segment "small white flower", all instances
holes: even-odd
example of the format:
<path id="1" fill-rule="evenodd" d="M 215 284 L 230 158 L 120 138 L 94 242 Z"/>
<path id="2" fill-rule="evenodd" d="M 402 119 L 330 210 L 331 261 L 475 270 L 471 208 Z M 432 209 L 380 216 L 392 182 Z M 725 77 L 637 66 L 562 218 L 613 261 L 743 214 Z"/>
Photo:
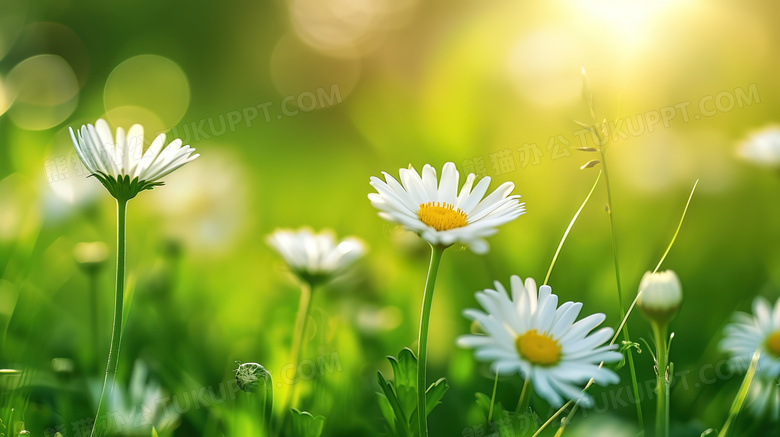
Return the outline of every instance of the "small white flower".
<path id="1" fill-rule="evenodd" d="M 459 174 L 454 164 L 448 161 L 443 167 L 441 181 L 437 181 L 436 169 L 426 163 L 420 176 L 414 168 L 399 170 L 400 182 L 384 171 L 385 181 L 371 176 L 370 183 L 378 192 L 367 195 L 373 206 L 379 210 L 379 216 L 388 221 L 401 224 L 407 229 L 417 233 L 425 240 L 434 245 L 449 246 L 457 242 L 465 244 L 475 253 L 484 254 L 490 249 L 485 238 L 496 234 L 498 226 L 508 223 L 525 213 L 525 204 L 519 202 L 520 195 L 508 196 L 514 188 L 514 183 L 506 182 L 485 198 L 490 181 L 489 177 L 482 178 L 472 190 L 476 176 L 471 173 L 458 193 Z"/>
<path id="2" fill-rule="evenodd" d="M 581 392 L 585 385 L 592 377 L 598 385 L 614 384 L 619 382 L 618 374 L 604 367 L 599 367 L 600 362 L 615 362 L 622 359 L 622 354 L 616 351 L 617 345 L 606 344 L 614 334 L 613 328 L 603 328 L 589 335 L 607 317 L 599 312 L 574 323 L 582 307 L 582 302 L 565 302 L 558 308 L 558 295 L 552 294 L 550 286 L 543 285 L 537 294 L 536 282 L 529 277 L 524 283 L 518 276 L 511 276 L 511 298 L 501 283 L 496 280 L 495 288 L 477 292 L 475 296 L 485 310 L 468 309 L 463 312 L 466 317 L 479 323 L 487 335 L 466 335 L 459 338 L 458 343 L 461 347 L 476 348 L 475 357 L 480 360 L 492 361 L 491 368 L 502 373 L 520 373 L 522 377 L 531 381 L 536 392 L 553 406 L 559 406 L 567 399 L 575 399 L 584 407 L 592 406 L 592 397 Z"/>
<path id="3" fill-rule="evenodd" d="M 780 377 L 780 299 L 777 300 L 774 307 L 763 297 L 756 297 L 753 302 L 753 315 L 737 311 L 733 316 L 732 323 L 728 324 L 724 330 L 725 336 L 720 345 L 721 350 L 730 354 L 733 358 L 733 362 L 744 369 L 748 366 L 755 351 L 760 350 L 760 355 L 757 367 L 757 374 L 774 379 Z"/>
<path id="4" fill-rule="evenodd" d="M 308 282 L 316 282 L 330 279 L 342 272 L 365 253 L 366 247 L 358 238 L 350 237 L 337 241 L 333 232 L 329 230 L 322 231 L 318 234 L 313 233 L 311 229 L 303 228 L 297 231 L 286 229 L 278 229 L 267 237 L 267 243 L 279 253 L 293 272 Z"/>
<path id="5" fill-rule="evenodd" d="M 644 275 L 640 283 L 639 288 L 641 294 L 637 303 L 639 307 L 648 318 L 664 323 L 668 322 L 678 311 L 682 302 L 682 288 L 681 283 L 676 273 L 671 270 L 653 273 L 648 271 Z"/>
<path id="6" fill-rule="evenodd" d="M 144 128 L 136 123 L 126 133 L 121 127 L 117 128 L 115 141 L 108 124 L 102 119 L 98 119 L 94 126 L 90 124 L 84 125 L 76 133 L 70 128 L 71 138 L 78 155 L 88 171 L 102 183 L 115 198 L 127 200 L 133 197 L 141 191 L 162 185 L 161 179 L 175 170 L 198 157 L 198 154 L 192 155 L 194 149 L 187 145 L 183 146 L 181 139 L 176 139 L 164 148 L 165 134 L 158 135 L 143 154 Z"/>
<path id="7" fill-rule="evenodd" d="M 780 126 L 770 126 L 758 131 L 754 132 L 738 146 L 738 154 L 742 158 L 760 166 L 769 167 L 780 167 Z"/>

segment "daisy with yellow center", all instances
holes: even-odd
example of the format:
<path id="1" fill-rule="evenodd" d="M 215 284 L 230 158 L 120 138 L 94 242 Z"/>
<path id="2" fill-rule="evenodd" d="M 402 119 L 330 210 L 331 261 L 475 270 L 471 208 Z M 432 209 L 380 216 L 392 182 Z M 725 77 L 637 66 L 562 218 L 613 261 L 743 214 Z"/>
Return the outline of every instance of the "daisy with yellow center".
<path id="1" fill-rule="evenodd" d="M 424 292 L 418 336 L 417 397 L 417 411 L 424 411 L 426 404 L 426 376 L 427 338 L 433 294 L 438 268 L 444 250 L 455 243 L 466 244 L 475 254 L 484 254 L 490 249 L 485 238 L 497 234 L 497 227 L 513 220 L 525 213 L 524 204 L 519 202 L 519 195 L 510 195 L 515 185 L 506 181 L 485 198 L 490 181 L 489 177 L 482 178 L 474 187 L 476 176 L 470 173 L 458 192 L 459 174 L 453 162 L 448 162 L 443 166 L 441 180 L 437 179 L 436 171 L 432 166 L 425 164 L 421 176 L 413 167 L 399 170 L 400 182 L 386 172 L 384 181 L 372 176 L 369 183 L 378 192 L 367 195 L 372 205 L 378 209 L 381 218 L 401 225 L 405 228 L 418 234 L 431 245 L 432 253 Z M 417 429 L 419 437 L 428 437 L 427 414 L 417 414 L 418 420 Z"/>
<path id="2" fill-rule="evenodd" d="M 734 314 L 732 323 L 728 324 L 724 330 L 725 336 L 720 345 L 721 350 L 730 354 L 734 359 L 734 363 L 746 369 L 755 351 L 760 350 L 761 352 L 758 364 L 757 376 L 773 379 L 780 377 L 780 298 L 776 301 L 774 308 L 764 297 L 756 297 L 753 302 L 753 314 L 738 312 Z"/>
<path id="3" fill-rule="evenodd" d="M 490 183 L 490 177 L 481 178 L 475 187 L 476 176 L 470 173 L 458 192 L 459 174 L 453 162 L 448 162 L 443 166 L 441 180 L 437 180 L 436 170 L 430 165 L 424 165 L 421 175 L 413 168 L 399 170 L 400 182 L 388 173 L 384 173 L 384 181 L 376 177 L 371 178 L 370 183 L 377 192 L 368 195 L 372 205 L 378 209 L 380 217 L 403 226 L 409 230 L 415 232 L 432 245 L 446 247 L 458 242 L 466 245 L 476 254 L 484 254 L 490 249 L 485 238 L 496 234 L 498 227 L 511 221 L 525 213 L 525 204 L 519 202 L 520 195 L 510 195 L 515 186 L 512 182 L 505 182 L 489 195 L 485 197 Z"/>
<path id="4" fill-rule="evenodd" d="M 529 278 L 524 282 L 517 276 L 511 276 L 509 293 L 500 282 L 495 281 L 495 289 L 488 289 L 476 293 L 475 297 L 485 310 L 466 309 L 463 315 L 479 324 L 486 334 L 480 335 L 466 335 L 459 338 L 458 343 L 461 347 L 474 348 L 477 360 L 492 361 L 491 369 L 507 374 L 518 373 L 532 385 L 535 392 L 553 406 L 558 407 L 568 400 L 576 400 L 585 408 L 592 406 L 592 398 L 581 391 L 591 378 L 599 385 L 619 383 L 618 375 L 605 367 L 599 367 L 601 362 L 609 363 L 621 360 L 622 356 L 609 341 L 614 333 L 612 328 L 603 328 L 595 332 L 590 332 L 605 320 L 605 315 L 600 313 L 594 314 L 575 322 L 582 307 L 582 302 L 566 302 L 558 307 L 558 298 L 546 284 L 537 291 L 535 280 Z"/>

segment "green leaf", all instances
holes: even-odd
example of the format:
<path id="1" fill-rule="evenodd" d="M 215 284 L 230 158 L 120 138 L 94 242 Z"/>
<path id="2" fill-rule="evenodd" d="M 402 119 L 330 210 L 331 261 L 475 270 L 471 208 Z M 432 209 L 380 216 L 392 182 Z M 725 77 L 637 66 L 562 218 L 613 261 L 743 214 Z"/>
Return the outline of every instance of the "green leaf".
<path id="1" fill-rule="evenodd" d="M 386 381 L 381 372 L 377 372 L 379 383 L 383 391 L 385 397 L 394 412 L 396 422 L 391 424 L 391 428 L 396 429 L 396 435 L 403 436 L 411 436 L 409 420 L 396 395 L 395 388 L 392 382 Z M 396 423 L 401 425 L 400 431 L 396 425 Z"/>
<path id="2" fill-rule="evenodd" d="M 387 356 L 393 370 L 393 381 L 387 381 L 381 373 L 377 372 L 379 384 L 382 389 L 382 394 L 378 392 L 380 407 L 392 433 L 397 436 L 414 436 L 413 426 L 417 421 L 417 386 L 416 382 L 417 372 L 417 359 L 411 349 L 405 347 L 399 354 L 397 359 L 392 356 Z M 445 378 L 441 378 L 430 386 L 426 391 L 426 416 L 430 414 L 436 406 L 440 404 L 443 397 L 449 387 Z"/>
<path id="3" fill-rule="evenodd" d="M 476 401 L 477 405 L 479 406 L 483 413 L 485 421 L 487 421 L 488 415 L 489 417 L 491 398 L 485 394 L 480 392 L 475 393 Z"/>
<path id="4" fill-rule="evenodd" d="M 159 437 L 157 432 L 156 431 L 155 427 L 153 425 L 151 433 L 151 437 Z"/>
<path id="5" fill-rule="evenodd" d="M 380 409 L 388 425 L 388 431 L 393 435 L 398 435 L 397 427 L 396 425 L 397 419 L 394 410 L 386 396 L 382 393 L 378 392 L 376 393 L 379 398 L 378 402 L 379 402 Z"/>
<path id="6" fill-rule="evenodd" d="M 416 392 L 416 384 L 417 358 L 409 348 L 404 348 L 399 354 L 398 360 L 391 356 L 387 357 L 390 362 L 393 369 L 395 385 L 396 387 L 403 386 L 413 388 Z"/>
<path id="7" fill-rule="evenodd" d="M 408 348 L 404 348 L 400 352 L 397 359 L 391 355 L 387 357 L 393 369 L 393 381 L 389 382 L 395 395 L 400 412 L 396 410 L 396 414 L 405 429 L 407 428 L 411 430 L 416 420 L 414 414 L 417 402 L 417 386 L 416 381 L 417 373 L 417 359 L 412 350 Z M 392 406 L 393 404 L 392 399 L 389 399 Z"/>
<path id="8" fill-rule="evenodd" d="M 441 404 L 441 400 L 449 388 L 446 378 L 441 378 L 434 383 L 426 390 L 426 417 L 431 414 L 434 408 L 440 404 Z"/>
<path id="9" fill-rule="evenodd" d="M 324 416 L 319 415 L 315 416 L 307 412 L 302 412 L 294 408 L 291 408 L 292 416 L 293 433 L 295 437 L 320 437 L 322 433 L 326 420 Z"/>

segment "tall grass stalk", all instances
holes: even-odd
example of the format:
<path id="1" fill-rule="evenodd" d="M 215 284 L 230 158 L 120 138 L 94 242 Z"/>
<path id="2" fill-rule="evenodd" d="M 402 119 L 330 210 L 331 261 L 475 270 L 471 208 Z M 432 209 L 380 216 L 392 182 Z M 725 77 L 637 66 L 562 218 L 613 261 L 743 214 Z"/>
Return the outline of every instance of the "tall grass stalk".
<path id="1" fill-rule="evenodd" d="M 613 251 L 613 255 L 618 299 L 621 318 L 626 318 L 626 312 L 623 306 L 624 301 L 623 297 L 619 263 L 618 246 L 616 232 L 614 222 L 614 211 L 612 197 L 612 191 L 609 176 L 605 148 L 601 147 L 600 149 L 605 182 L 607 195 L 607 202 Z M 639 394 L 635 366 L 633 358 L 633 351 L 630 347 L 626 352 L 631 377 L 632 391 L 636 408 L 638 424 L 640 428 L 644 428 L 643 414 Z M 624 342 L 629 345 L 631 341 L 627 326 L 624 325 L 622 331 Z"/>
<path id="2" fill-rule="evenodd" d="M 749 368 L 744 378 L 737 395 L 734 400 L 730 409 L 728 417 L 723 427 L 717 437 L 725 437 L 729 434 L 730 428 L 738 416 L 747 396 L 750 385 L 757 369 L 757 366 L 760 355 L 760 351 L 758 349 L 753 355 Z"/>
<path id="3" fill-rule="evenodd" d="M 598 175 L 591 189 L 583 202 L 572 218 L 556 250 L 544 280 L 544 285 L 547 285 L 553 269 L 563 246 L 570 232 L 581 213 L 589 201 L 597 186 L 602 176 L 602 171 L 599 171 Z"/>
<path id="4" fill-rule="evenodd" d="M 574 406 L 562 423 L 555 435 L 557 437 L 561 436 L 566 427 L 573 417 L 577 409 L 578 405 L 573 401 L 569 401 L 559 409 L 544 423 L 540 427 L 531 437 L 538 437 L 543 431 L 548 426 L 567 409 L 573 404 Z M 656 273 L 661 266 L 668 255 L 678 236 L 688 211 L 692 199 L 699 181 L 698 179 L 694 184 L 683 211 L 680 220 L 671 240 L 664 253 L 652 273 Z M 643 291 L 639 290 L 631 305 L 630 305 L 610 342 L 610 345 L 614 344 L 619 336 L 629 317 L 636 305 Z M 595 381 L 591 378 L 582 391 L 585 393 L 592 385 Z M 599 367 L 602 367 L 604 363 L 602 362 Z"/>

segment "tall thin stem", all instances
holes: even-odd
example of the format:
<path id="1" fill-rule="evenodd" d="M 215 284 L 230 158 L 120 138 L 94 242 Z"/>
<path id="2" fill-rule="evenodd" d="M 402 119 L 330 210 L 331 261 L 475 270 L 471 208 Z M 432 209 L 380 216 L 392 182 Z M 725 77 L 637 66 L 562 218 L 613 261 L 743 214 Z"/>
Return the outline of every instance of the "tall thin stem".
<path id="1" fill-rule="evenodd" d="M 655 338 L 656 350 L 656 364 L 657 382 L 656 391 L 657 403 L 655 435 L 658 437 L 669 437 L 669 412 L 668 393 L 669 387 L 666 376 L 668 364 L 667 329 L 667 325 L 652 322 L 653 333 Z"/>
<path id="2" fill-rule="evenodd" d="M 598 184 L 602 175 L 602 171 L 600 171 L 591 189 L 583 202 L 572 218 L 556 250 L 544 280 L 544 285 L 547 285 L 553 269 L 562 248 L 573 226 L 590 199 Z"/>
<path id="3" fill-rule="evenodd" d="M 297 372 L 297 368 L 299 359 L 304 350 L 304 338 L 306 334 L 307 325 L 311 306 L 311 299 L 313 291 L 313 287 L 309 282 L 301 281 L 301 293 L 298 311 L 296 317 L 295 330 L 291 354 L 290 363 Z M 295 391 L 296 385 L 294 384 L 287 392 L 282 411 L 286 412 L 294 400 Z"/>
<path id="4" fill-rule="evenodd" d="M 734 400 L 730 409 L 728 417 L 717 437 L 727 437 L 731 432 L 730 427 L 738 417 L 747 396 L 750 385 L 757 369 L 758 361 L 760 357 L 760 350 L 756 350 L 753 355 L 750 365 L 741 385 L 737 395 Z"/>
<path id="5" fill-rule="evenodd" d="M 516 410 L 516 413 L 521 414 L 526 414 L 529 406 L 533 391 L 533 387 L 530 382 L 530 378 L 526 378 L 524 382 Z"/>
<path id="6" fill-rule="evenodd" d="M 612 194 L 605 149 L 601 146 L 600 150 L 603 170 L 607 194 L 608 212 L 610 223 L 611 238 L 612 242 L 616 281 L 621 319 L 626 315 L 623 303 L 622 283 L 620 274 L 618 248 L 616 233 L 614 224 Z M 628 348 L 627 353 L 627 359 L 631 376 L 633 396 L 636 407 L 638 423 L 641 429 L 644 429 L 644 424 L 641 403 L 639 397 L 638 386 L 632 348 Z M 630 343 L 630 337 L 627 326 L 624 326 L 622 331 L 625 342 Z"/>
<path id="7" fill-rule="evenodd" d="M 107 396 L 113 391 L 117 369 L 122 335 L 123 306 L 124 300 L 126 253 L 126 221 L 127 199 L 117 199 L 117 254 L 116 277 L 112 335 L 106 369 L 105 377 L 97 412 L 91 433 L 91 437 L 98 437 L 103 435 L 104 430 L 99 428 L 100 419 L 107 407 Z"/>
<path id="8" fill-rule="evenodd" d="M 432 250 L 429 268 L 424 292 L 419 331 L 418 336 L 418 357 L 417 380 L 417 399 L 418 427 L 420 437 L 428 437 L 426 406 L 426 391 L 427 387 L 426 378 L 427 348 L 428 330 L 434 289 L 439 266 L 445 247 L 432 246 Z"/>

